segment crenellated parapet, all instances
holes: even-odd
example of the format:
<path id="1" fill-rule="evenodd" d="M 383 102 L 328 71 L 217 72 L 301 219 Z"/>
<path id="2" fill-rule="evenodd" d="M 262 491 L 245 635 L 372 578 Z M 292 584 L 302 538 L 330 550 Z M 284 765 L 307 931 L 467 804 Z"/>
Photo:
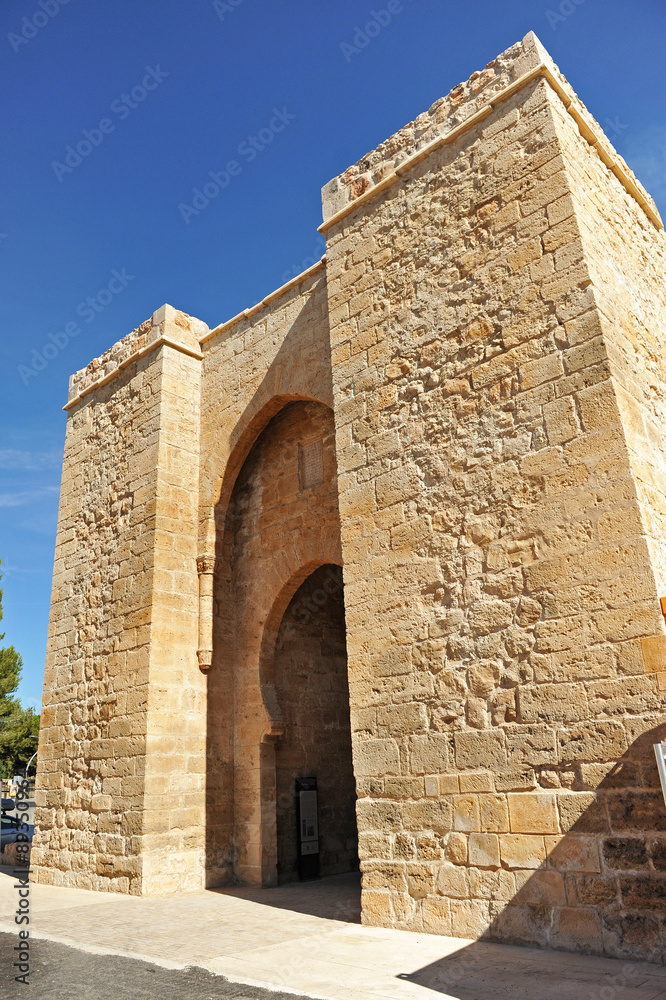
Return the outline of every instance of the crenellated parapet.
<path id="1" fill-rule="evenodd" d="M 208 326 L 203 322 L 165 303 L 148 319 L 99 357 L 94 359 L 84 368 L 70 376 L 68 399 L 64 409 L 71 409 L 88 393 L 106 384 L 129 365 L 139 360 L 162 345 L 167 345 L 201 360 L 202 356 L 199 342 L 208 332 Z"/>
<path id="2" fill-rule="evenodd" d="M 533 32 L 529 32 L 524 38 L 434 103 L 431 107 L 325 185 L 322 190 L 323 223 L 320 228 L 322 232 L 367 197 L 378 194 L 408 172 L 415 163 L 446 143 L 450 143 L 491 114 L 492 110 L 540 75 L 547 80 L 574 119 L 581 134 L 597 151 L 600 157 L 640 205 L 657 228 L 664 228 L 654 201 L 613 146 Z"/>

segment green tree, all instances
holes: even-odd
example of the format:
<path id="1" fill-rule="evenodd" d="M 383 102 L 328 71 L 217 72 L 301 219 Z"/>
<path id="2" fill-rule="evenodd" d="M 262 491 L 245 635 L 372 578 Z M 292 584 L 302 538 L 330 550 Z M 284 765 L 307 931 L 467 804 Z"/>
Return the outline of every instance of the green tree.
<path id="1" fill-rule="evenodd" d="M 21 677 L 22 658 L 13 646 L 0 648 L 0 768 L 3 777 L 9 777 L 21 772 L 37 748 L 37 737 L 39 730 L 39 717 L 30 709 L 24 709 L 15 695 Z M 0 588 L 0 621 L 3 617 L 2 602 L 3 592 Z M 0 643 L 4 638 L 4 632 L 0 636 Z"/>

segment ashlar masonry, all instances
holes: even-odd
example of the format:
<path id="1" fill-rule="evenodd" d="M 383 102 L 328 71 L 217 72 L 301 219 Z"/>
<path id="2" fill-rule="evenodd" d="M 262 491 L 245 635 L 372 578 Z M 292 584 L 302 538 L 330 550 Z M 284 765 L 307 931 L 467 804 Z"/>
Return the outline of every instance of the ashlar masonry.
<path id="1" fill-rule="evenodd" d="M 323 188 L 325 257 L 265 299 L 215 329 L 167 305 L 71 379 L 39 754 L 34 876 L 38 882 L 147 895 L 235 883 L 270 886 L 298 876 L 302 848 L 296 832 L 297 779 L 317 780 L 319 871 L 325 875 L 361 867 L 363 920 L 368 924 L 662 961 L 665 948 L 666 814 L 652 746 L 665 738 L 666 629 L 659 599 L 666 595 L 666 484 L 665 239 L 657 208 L 531 33 Z"/>

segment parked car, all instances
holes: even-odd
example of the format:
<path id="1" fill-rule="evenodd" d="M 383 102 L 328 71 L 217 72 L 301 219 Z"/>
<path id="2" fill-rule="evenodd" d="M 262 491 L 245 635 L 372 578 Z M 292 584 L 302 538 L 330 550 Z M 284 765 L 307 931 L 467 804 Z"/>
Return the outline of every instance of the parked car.
<path id="1" fill-rule="evenodd" d="M 1 802 L 1 810 L 3 814 L 7 811 L 13 811 L 15 808 L 15 803 L 14 799 L 10 798 L 2 797 Z"/>
<path id="2" fill-rule="evenodd" d="M 34 830 L 34 824 L 24 824 L 15 816 L 9 816 L 3 811 L 1 817 L 1 826 L 0 841 L 2 852 L 10 844 L 15 843 L 19 838 L 19 834 L 22 842 L 26 842 L 23 837 L 27 837 L 28 842 L 32 841 Z"/>

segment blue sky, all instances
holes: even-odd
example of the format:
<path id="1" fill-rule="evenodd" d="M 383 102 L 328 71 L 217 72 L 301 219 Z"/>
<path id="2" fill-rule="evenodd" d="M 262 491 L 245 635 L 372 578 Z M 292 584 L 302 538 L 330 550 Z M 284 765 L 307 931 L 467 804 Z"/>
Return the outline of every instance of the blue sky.
<path id="1" fill-rule="evenodd" d="M 666 214 L 666 108 L 661 70 L 666 42 L 666 11 L 661 0 L 485 0 L 391 0 L 393 16 L 361 51 L 351 52 L 356 29 L 387 8 L 388 0 L 216 0 L 68 0 L 4 0 L 0 9 L 0 86 L 3 97 L 3 155 L 0 165 L 0 287 L 3 301 L 0 436 L 0 555 L 3 575 L 5 644 L 13 643 L 24 657 L 23 701 L 36 707 L 40 704 L 55 534 L 68 378 L 167 302 L 214 325 L 249 306 L 322 255 L 320 187 L 532 29 Z M 223 191 L 195 214 L 179 208 L 232 159 L 240 165 Z M 265 145 L 251 140 L 275 121 L 276 112 L 282 116 Z"/>

